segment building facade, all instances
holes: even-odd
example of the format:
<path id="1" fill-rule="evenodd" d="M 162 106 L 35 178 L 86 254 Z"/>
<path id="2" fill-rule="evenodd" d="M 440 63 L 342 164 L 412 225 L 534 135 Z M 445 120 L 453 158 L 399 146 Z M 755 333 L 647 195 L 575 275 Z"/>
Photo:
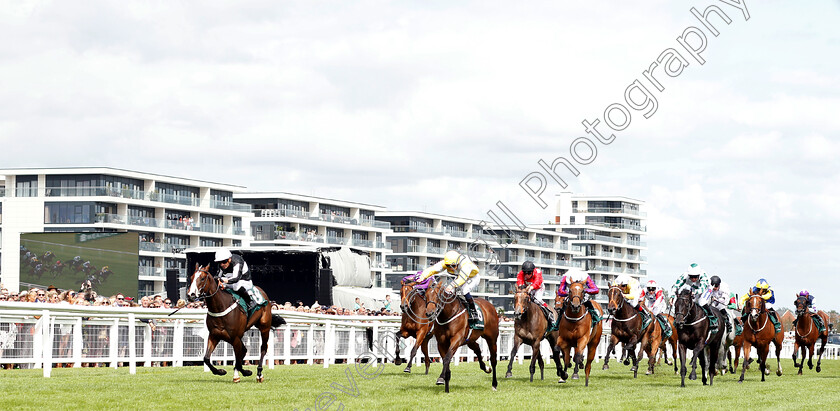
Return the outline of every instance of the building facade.
<path id="1" fill-rule="evenodd" d="M 19 287 L 20 258 L 17 252 L 20 248 L 20 235 L 24 233 L 99 233 L 138 232 L 138 295 L 162 293 L 164 286 L 166 269 L 178 269 L 180 280 L 185 281 L 186 273 L 184 249 L 197 246 L 246 246 L 251 241 L 246 220 L 251 216 L 250 207 L 233 201 L 234 192 L 244 191 L 244 187 L 110 168 L 46 168 L 42 169 L 5 169 L 0 171 L 5 177 L 5 186 L 0 199 L 0 215 L 7 217 L 0 220 L 0 234 L 2 250 L 0 267 L 3 283 L 12 290 Z"/>
<path id="2" fill-rule="evenodd" d="M 542 226 L 546 230 L 558 231 L 573 235 L 575 239 L 569 242 L 580 248 L 581 254 L 574 257 L 602 290 L 597 300 L 606 302 L 606 290 L 614 279 L 621 274 L 626 274 L 643 282 L 646 272 L 641 266 L 647 263 L 647 258 L 641 254 L 648 248 L 643 239 L 646 232 L 644 205 L 642 201 L 620 196 L 596 196 L 576 195 L 566 192 L 558 195 L 555 220 L 555 224 Z"/>

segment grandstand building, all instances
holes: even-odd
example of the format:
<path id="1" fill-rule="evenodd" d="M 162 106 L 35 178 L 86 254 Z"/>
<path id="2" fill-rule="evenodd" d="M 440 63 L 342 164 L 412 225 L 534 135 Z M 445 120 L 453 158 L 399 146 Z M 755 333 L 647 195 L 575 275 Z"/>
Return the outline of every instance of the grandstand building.
<path id="1" fill-rule="evenodd" d="M 365 253 L 370 257 L 372 281 L 375 287 L 385 287 L 385 273 L 390 271 L 385 255 L 391 254 L 391 246 L 384 240 L 391 231 L 390 223 L 375 220 L 376 214 L 384 211 L 385 207 L 352 202 L 280 192 L 276 193 L 234 193 L 234 200 L 239 203 L 248 204 L 252 209 L 252 214 L 249 218 L 253 247 L 308 246 L 320 247 L 331 246 L 338 247 L 347 246 Z"/>
<path id="2" fill-rule="evenodd" d="M 643 282 L 647 272 L 640 267 L 647 262 L 647 258 L 641 254 L 648 248 L 642 238 L 646 232 L 644 202 L 622 196 L 597 196 L 575 195 L 566 191 L 557 196 L 555 224 L 540 226 L 546 230 L 572 234 L 576 238 L 569 242 L 580 249 L 582 253 L 574 257 L 589 274 L 601 289 L 598 301 L 606 301 L 606 290 L 611 282 L 620 274 L 626 274 Z"/>
<path id="3" fill-rule="evenodd" d="M 251 239 L 246 222 L 251 215 L 250 206 L 233 202 L 233 193 L 244 191 L 245 187 L 111 168 L 34 168 L 30 169 L 1 169 L 0 174 L 5 176 L 5 185 L 0 191 L 0 242 L 2 261 L 0 265 L 3 283 L 12 290 L 19 287 L 21 233 L 104 233 L 137 232 L 139 237 L 138 295 L 162 293 L 167 269 L 177 269 L 182 287 L 186 277 L 184 249 L 197 246 L 216 247 L 247 246 Z"/>

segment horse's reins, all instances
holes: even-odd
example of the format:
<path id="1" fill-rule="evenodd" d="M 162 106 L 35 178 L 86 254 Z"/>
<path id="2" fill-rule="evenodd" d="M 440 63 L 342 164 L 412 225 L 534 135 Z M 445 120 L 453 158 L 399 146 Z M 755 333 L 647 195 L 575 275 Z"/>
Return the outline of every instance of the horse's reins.
<path id="1" fill-rule="evenodd" d="M 796 334 L 800 337 L 804 339 L 807 336 L 811 334 L 813 327 L 814 323 L 814 319 L 811 319 L 808 332 L 804 334 L 799 333 L 798 328 L 798 324 L 797 326 L 795 330 L 796 330 Z M 807 307 L 803 309 L 803 314 L 807 315 L 805 316 L 810 316 L 810 314 L 808 311 Z M 797 299 L 796 303 L 800 302 L 801 297 Z M 803 300 L 803 304 L 805 303 Z"/>
<path id="2" fill-rule="evenodd" d="M 637 317 L 638 316 L 638 312 L 634 310 L 633 315 L 629 317 L 624 319 L 620 319 L 618 318 L 614 315 L 612 315 L 613 319 L 613 321 L 624 322 L 629 321 Z M 617 304 L 616 311 L 620 311 L 623 307 L 626 301 L 622 294 L 622 297 L 620 303 L 621 304 Z M 618 287 L 611 287 L 611 289 L 614 288 L 619 289 Z"/>
<path id="3" fill-rule="evenodd" d="M 761 327 L 757 330 L 752 326 L 751 321 L 755 322 L 752 319 L 752 315 L 750 315 L 747 322 L 750 328 L 753 332 L 753 333 L 757 333 L 761 331 L 765 328 L 770 315 L 765 309 L 764 311 L 766 315 L 764 323 Z"/>
<path id="4" fill-rule="evenodd" d="M 206 278 L 202 278 L 202 283 L 201 292 L 197 298 L 198 299 L 206 300 L 213 297 L 218 293 L 222 286 L 217 286 L 216 290 L 211 294 L 207 295 L 204 291 L 204 287 L 207 283 L 208 280 Z M 210 311 L 209 306 L 207 314 L 212 317 L 222 317 L 228 314 L 235 309 L 238 303 L 235 298 L 233 302 L 227 309 L 223 311 L 218 313 Z M 199 269 L 198 271 L 207 275 L 207 276 L 211 276 L 208 270 L 203 269 Z M 180 308 L 173 313 L 169 315 L 171 315 L 180 310 Z"/>

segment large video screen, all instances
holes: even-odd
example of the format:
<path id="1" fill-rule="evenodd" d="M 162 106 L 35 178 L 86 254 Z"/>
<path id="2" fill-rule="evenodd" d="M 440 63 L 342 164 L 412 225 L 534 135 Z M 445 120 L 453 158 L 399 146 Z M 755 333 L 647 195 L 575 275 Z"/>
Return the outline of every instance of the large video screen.
<path id="1" fill-rule="evenodd" d="M 131 296 L 136 295 L 138 287 L 139 233 L 31 233 L 21 235 L 20 264 L 20 281 L 22 285 L 45 288 L 51 284 L 63 290 L 70 289 L 79 290 L 82 283 L 89 279 L 98 295 L 110 296 L 119 293 L 124 293 Z"/>

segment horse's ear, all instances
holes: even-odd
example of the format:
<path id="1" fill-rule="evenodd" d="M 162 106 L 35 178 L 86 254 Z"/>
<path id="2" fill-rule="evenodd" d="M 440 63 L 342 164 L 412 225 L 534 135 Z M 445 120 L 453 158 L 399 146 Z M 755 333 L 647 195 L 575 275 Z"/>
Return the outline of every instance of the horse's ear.
<path id="1" fill-rule="evenodd" d="M 199 267 L 199 263 L 196 262 L 195 266 L 195 270 L 193 271 L 198 271 Z"/>

